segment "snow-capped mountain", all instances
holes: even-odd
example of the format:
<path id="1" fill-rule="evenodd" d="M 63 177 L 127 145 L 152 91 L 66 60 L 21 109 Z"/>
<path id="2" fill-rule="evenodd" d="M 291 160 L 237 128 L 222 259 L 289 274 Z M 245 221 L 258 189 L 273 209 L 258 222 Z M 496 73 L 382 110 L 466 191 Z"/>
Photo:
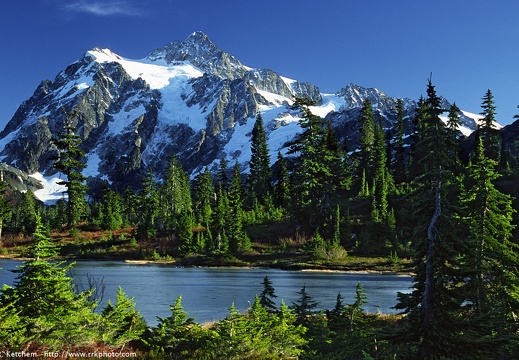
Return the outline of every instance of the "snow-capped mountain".
<path id="1" fill-rule="evenodd" d="M 173 42 L 153 52 L 144 59 L 134 60 L 122 57 L 107 49 L 94 48 L 57 75 L 54 81 L 45 80 L 38 87 L 31 98 L 23 102 L 0 135 L 0 160 L 7 166 L 12 166 L 29 174 L 42 174 L 49 178 L 55 173 L 51 159 L 56 150 L 50 142 L 63 127 L 66 112 L 76 110 L 78 114 L 76 126 L 83 140 L 82 146 L 87 154 L 87 167 L 83 172 L 90 180 L 91 187 L 105 180 L 120 189 L 128 185 L 139 185 L 141 176 L 150 165 L 158 177 L 162 174 L 171 155 L 176 154 L 188 172 L 195 174 L 207 166 L 215 168 L 223 156 L 231 164 L 238 161 L 246 172 L 250 155 L 250 140 L 252 128 L 257 114 L 261 112 L 267 132 L 271 158 L 274 162 L 278 151 L 286 152 L 287 145 L 299 131 L 299 113 L 289 108 L 295 97 L 310 98 L 318 104 L 311 110 L 316 114 L 331 120 L 340 138 L 354 146 L 358 137 L 358 116 L 363 100 L 370 97 L 377 117 L 383 121 L 385 127 L 390 128 L 396 123 L 396 100 L 376 89 L 368 89 L 351 84 L 334 94 L 322 94 L 316 85 L 285 78 L 271 70 L 249 68 L 231 55 L 220 49 L 202 32 L 195 32 L 184 41 Z M 414 113 L 416 104 L 413 100 L 403 99 L 407 123 Z M 475 121 L 463 114 L 465 132 L 469 133 L 477 127 Z"/>

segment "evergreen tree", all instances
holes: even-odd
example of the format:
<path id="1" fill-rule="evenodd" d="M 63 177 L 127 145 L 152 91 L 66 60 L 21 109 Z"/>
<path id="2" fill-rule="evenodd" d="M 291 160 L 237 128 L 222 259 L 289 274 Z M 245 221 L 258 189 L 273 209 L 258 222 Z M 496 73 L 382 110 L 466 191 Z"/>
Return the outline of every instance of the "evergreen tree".
<path id="1" fill-rule="evenodd" d="M 132 226 L 136 225 L 139 221 L 139 215 L 140 217 L 139 210 L 139 202 L 137 197 L 135 193 L 128 186 L 124 191 L 122 199 L 123 200 L 122 207 L 123 219 L 123 223 L 128 226 Z"/>
<path id="2" fill-rule="evenodd" d="M 72 112 L 66 116 L 64 129 L 64 133 L 57 133 L 58 137 L 51 140 L 58 152 L 53 166 L 65 175 L 66 179 L 56 183 L 65 186 L 68 200 L 67 205 L 67 226 L 76 226 L 86 213 L 87 205 L 85 198 L 87 187 L 84 183 L 86 179 L 81 172 L 86 166 L 84 162 L 85 152 L 80 149 L 81 137 L 76 134 L 77 130 L 72 123 L 77 117 L 77 112 Z"/>
<path id="3" fill-rule="evenodd" d="M 181 242 L 180 250 L 184 254 L 199 252 L 198 244 L 193 243 L 193 228 L 194 224 L 191 193 L 190 189 L 189 176 L 182 168 L 182 166 L 176 156 L 172 156 L 169 161 L 169 164 L 166 172 L 163 186 L 161 186 L 158 193 L 160 199 L 159 214 L 158 213 L 160 227 L 167 231 L 175 231 Z"/>
<path id="4" fill-rule="evenodd" d="M 224 191 L 227 191 L 229 181 L 227 173 L 228 171 L 228 165 L 227 160 L 223 156 L 220 160 L 219 168 L 217 173 L 216 176 L 216 182 L 219 188 L 220 188 Z"/>
<path id="5" fill-rule="evenodd" d="M 278 297 L 275 295 L 275 291 L 271 281 L 269 280 L 267 276 L 266 275 L 262 283 L 263 287 L 262 293 L 259 295 L 260 304 L 268 310 L 268 311 L 273 312 L 276 308 L 275 304 L 273 300 L 273 299 Z"/>
<path id="6" fill-rule="evenodd" d="M 461 112 L 454 101 L 449 111 L 447 124 L 448 148 L 448 152 L 451 157 L 453 161 L 453 169 L 452 169 L 454 173 L 461 173 L 461 144 L 463 140 L 463 136 L 459 130 L 460 125 L 461 125 L 459 112 Z"/>
<path id="7" fill-rule="evenodd" d="M 275 185 L 275 199 L 277 204 L 285 208 L 288 204 L 290 196 L 290 179 L 286 159 L 282 156 L 281 152 L 278 152 L 277 161 L 279 168 L 277 176 L 277 181 Z"/>
<path id="8" fill-rule="evenodd" d="M 217 339 L 220 340 L 214 343 L 214 358 L 223 359 L 238 359 L 243 358 L 246 354 L 250 354 L 252 345 L 249 335 L 247 333 L 247 325 L 246 318 L 236 310 L 234 302 L 229 310 L 229 314 L 224 320 L 217 323 L 215 330 L 218 335 Z"/>
<path id="9" fill-rule="evenodd" d="M 193 189 L 192 193 L 193 205 L 197 221 L 209 231 L 209 226 L 213 210 L 215 199 L 215 190 L 214 188 L 211 174 L 207 166 L 204 171 L 196 176 L 193 182 Z"/>
<path id="10" fill-rule="evenodd" d="M 325 137 L 324 151 L 326 161 L 329 165 L 331 173 L 333 174 L 332 180 L 332 188 L 338 190 L 348 190 L 351 185 L 351 177 L 348 160 L 346 152 L 342 150 L 337 138 L 335 131 L 332 126 L 331 120 L 326 122 L 324 137 Z"/>
<path id="11" fill-rule="evenodd" d="M 280 359 L 285 359 L 296 358 L 304 352 L 302 348 L 307 342 L 304 336 L 307 330 L 305 327 L 296 324 L 296 316 L 282 300 L 278 314 L 272 315 L 270 330 L 270 332 L 272 339 L 271 349 L 273 354 L 278 354 Z"/>
<path id="12" fill-rule="evenodd" d="M 156 222 L 159 211 L 159 202 L 158 189 L 151 166 L 142 180 L 142 188 L 137 200 L 139 222 L 137 226 L 137 234 L 140 239 L 147 239 L 155 237 L 157 229 L 157 225 Z"/>
<path id="13" fill-rule="evenodd" d="M 34 233 L 36 224 L 36 212 L 40 211 L 40 207 L 34 194 L 30 189 L 25 192 L 19 194 L 14 199 L 12 196 L 6 204 L 12 206 L 12 213 L 7 223 L 8 227 L 11 231 L 29 235 Z M 1 190 L 1 184 L 0 186 L 0 192 Z M 9 215 L 8 211 L 7 215 Z"/>
<path id="14" fill-rule="evenodd" d="M 376 157 L 375 152 L 374 154 L 376 137 L 375 120 L 373 112 L 371 100 L 365 98 L 361 112 L 361 122 L 360 126 L 361 134 L 359 146 L 360 150 L 359 173 L 364 175 L 366 180 L 367 188 L 371 188 L 371 185 L 367 181 L 374 178 L 374 170 L 375 166 L 374 164 Z"/>
<path id="15" fill-rule="evenodd" d="M 343 228 L 343 232 L 341 244 L 344 247 L 348 246 L 352 238 L 352 223 L 349 206 L 348 207 L 344 216 L 344 221 L 342 222 L 346 225 Z"/>
<path id="16" fill-rule="evenodd" d="M 353 332 L 356 324 L 355 323 L 356 318 L 364 312 L 362 305 L 367 302 L 367 298 L 365 294 L 364 288 L 360 282 L 357 283 L 356 289 L 355 302 L 352 304 L 347 306 L 345 311 L 348 315 L 349 323 L 349 328 L 350 332 Z"/>
<path id="17" fill-rule="evenodd" d="M 268 149 L 266 134 L 263 124 L 263 120 L 260 113 L 258 115 L 252 131 L 251 144 L 251 153 L 250 166 L 249 185 L 251 190 L 259 201 L 264 205 L 264 198 L 272 193 L 271 184 L 271 180 L 270 159 Z"/>
<path id="18" fill-rule="evenodd" d="M 92 312 L 95 305 L 88 301 L 88 293 L 75 294 L 71 278 L 67 276 L 67 272 L 74 263 L 64 266 L 62 262 L 51 262 L 48 258 L 56 255 L 57 251 L 44 231 L 39 214 L 38 216 L 32 245 L 30 249 L 33 259 L 25 262 L 17 269 L 12 271 L 18 275 L 13 286 L 4 285 L 0 295 L 0 309 L 4 308 L 10 309 L 18 318 L 20 327 L 15 326 L 13 329 L 18 337 L 22 334 L 20 332 L 23 328 L 23 338 L 42 346 L 53 347 L 80 346 L 94 341 L 96 333 L 92 330 L 95 318 Z"/>
<path id="19" fill-rule="evenodd" d="M 189 175 L 185 173 L 177 157 L 174 155 L 170 158 L 168 167 L 166 171 L 164 183 L 160 190 L 160 213 L 161 220 L 164 226 L 165 230 L 170 231 L 174 230 L 181 231 L 185 229 L 179 229 L 179 218 L 192 213 L 192 203 L 189 180 Z M 191 230 L 192 226 L 191 224 L 188 229 Z"/>
<path id="20" fill-rule="evenodd" d="M 421 174 L 415 180 L 416 190 L 413 197 L 413 211 L 416 216 L 415 242 L 416 250 L 414 257 L 415 272 L 413 292 L 409 294 L 399 294 L 399 302 L 396 307 L 404 310 L 407 315 L 404 321 L 405 325 L 397 335 L 398 339 L 404 339 L 418 346 L 412 356 L 416 358 L 427 359 L 450 357 L 458 346 L 462 319 L 459 315 L 463 300 L 459 293 L 463 279 L 460 275 L 460 254 L 466 253 L 466 247 L 457 232 L 460 226 L 456 222 L 458 209 L 456 180 L 450 170 L 452 161 L 447 151 L 447 133 L 440 116 L 443 110 L 440 105 L 441 100 L 436 94 L 435 88 L 429 80 L 417 147 L 420 151 L 416 154 L 414 166 L 420 165 Z"/>
<path id="21" fill-rule="evenodd" d="M 228 190 L 229 208 L 226 224 L 228 228 L 229 250 L 234 253 L 251 250 L 250 240 L 247 235 L 243 230 L 243 209 L 244 193 L 241 181 L 241 174 L 238 162 L 236 162 L 233 171 L 233 176 Z"/>
<path id="22" fill-rule="evenodd" d="M 497 122 L 495 118 L 496 110 L 494 99 L 491 89 L 488 89 L 483 98 L 482 106 L 482 112 L 479 114 L 483 116 L 479 125 L 478 123 L 478 134 L 482 140 L 485 156 L 499 163 L 500 157 L 500 150 L 499 131 L 496 127 Z"/>
<path id="23" fill-rule="evenodd" d="M 213 230 L 212 242 L 206 245 L 208 251 L 211 252 L 227 253 L 229 249 L 229 244 L 227 220 L 229 211 L 229 200 L 226 193 L 220 187 L 218 190 L 215 209 L 212 215 L 212 232 Z"/>
<path id="24" fill-rule="evenodd" d="M 511 356 L 511 352 L 519 350 L 516 335 L 519 328 L 515 317 L 519 309 L 519 268 L 518 245 L 511 241 L 512 231 L 515 227 L 512 223 L 512 215 L 515 211 L 512 207 L 512 199 L 495 188 L 493 182 L 499 176 L 495 170 L 497 162 L 485 156 L 482 139 L 479 139 L 470 170 L 470 177 L 473 185 L 464 193 L 463 200 L 467 210 L 464 218 L 469 230 L 469 246 L 470 252 L 467 258 L 467 279 L 465 283 L 468 293 L 468 298 L 466 304 L 467 312 L 475 315 L 472 324 L 479 340 L 486 339 L 479 351 L 483 348 L 490 358 L 499 348 L 499 356 L 504 359 Z"/>
<path id="25" fill-rule="evenodd" d="M 299 297 L 296 302 L 293 303 L 291 307 L 295 313 L 297 318 L 297 322 L 300 324 L 308 324 L 308 317 L 313 314 L 315 309 L 319 304 L 319 302 L 314 301 L 312 296 L 309 295 L 306 290 L 306 285 L 304 285 L 298 293 Z"/>
<path id="26" fill-rule="evenodd" d="M 184 309 L 181 303 L 182 298 L 180 295 L 176 300 L 174 305 L 170 306 L 171 315 L 166 318 L 158 318 L 158 325 L 152 329 L 152 337 L 149 342 L 153 350 L 155 350 L 154 354 L 160 355 L 164 357 L 185 356 L 189 354 L 193 349 L 193 345 L 196 345 L 196 340 L 193 336 L 200 332 L 199 325 L 195 323 L 193 318 L 188 317 L 188 313 Z"/>
<path id="27" fill-rule="evenodd" d="M 384 134 L 381 125 L 377 124 L 375 128 L 375 140 L 373 148 L 373 154 L 374 158 L 372 166 L 373 175 L 372 192 L 373 196 L 372 217 L 372 221 L 376 223 L 384 221 L 387 217 L 388 205 L 387 200 L 389 183 L 392 182 L 392 179 L 388 179 L 390 176 L 386 161 L 386 153 L 384 143 Z"/>
<path id="28" fill-rule="evenodd" d="M 3 354 L 8 351 L 13 352 L 21 350 L 24 344 L 28 342 L 28 340 L 25 336 L 24 324 L 22 322 L 19 316 L 19 312 L 14 309 L 12 305 L 4 305 L 0 302 L 0 350 Z M 2 300 L 2 296 L 0 293 L 0 300 Z"/>
<path id="29" fill-rule="evenodd" d="M 123 202 L 120 195 L 110 189 L 107 183 L 104 183 L 103 192 L 100 200 L 94 207 L 92 211 L 93 223 L 106 230 L 113 230 L 120 229 L 123 224 Z"/>
<path id="30" fill-rule="evenodd" d="M 250 343 L 251 352 L 254 353 L 256 358 L 264 358 L 269 356 L 272 350 L 273 340 L 271 334 L 271 324 L 273 316 L 270 315 L 266 308 L 261 305 L 260 298 L 256 295 L 254 300 L 247 312 L 245 319 L 245 332 Z"/>
<path id="31" fill-rule="evenodd" d="M 333 233 L 331 241 L 333 247 L 334 246 L 341 246 L 341 242 L 340 221 L 341 217 L 340 212 L 340 208 L 337 204 L 336 209 L 334 214 L 333 229 Z"/>
<path id="32" fill-rule="evenodd" d="M 139 339 L 146 329 L 146 324 L 143 318 L 135 308 L 135 303 L 132 298 L 128 298 L 120 286 L 117 292 L 115 305 L 109 300 L 102 312 L 102 325 L 103 342 L 108 345 L 114 346 L 122 350 L 131 342 Z"/>
<path id="33" fill-rule="evenodd" d="M 4 222 L 8 221 L 10 217 L 12 212 L 11 208 L 8 203 L 7 200 L 4 199 L 5 193 L 7 189 L 7 185 L 3 180 L 3 173 L 4 172 L 0 173 L 1 176 L 0 181 L 0 240 L 2 237 L 2 232 L 4 224 Z"/>
<path id="34" fill-rule="evenodd" d="M 302 112 L 300 124 L 303 130 L 298 136 L 294 143 L 290 146 L 289 153 L 297 155 L 294 161 L 294 170 L 291 175 L 292 204 L 291 209 L 294 217 L 306 223 L 311 227 L 316 227 L 323 224 L 333 210 L 332 201 L 332 196 L 338 188 L 338 184 L 342 181 L 342 171 L 336 168 L 343 163 L 334 141 L 330 141 L 332 127 L 326 128 L 322 119 L 311 112 L 309 108 L 315 103 L 307 99 L 297 99 L 294 106 Z"/>
<path id="35" fill-rule="evenodd" d="M 211 359 L 294 359 L 303 353 L 302 347 L 307 342 L 303 336 L 306 331 L 305 327 L 295 324 L 295 315 L 282 300 L 279 313 L 270 313 L 260 304 L 260 300 L 257 295 L 246 314 L 239 314 L 233 303 L 227 318 L 215 324 L 214 329 L 217 335 L 211 342 L 214 352 L 210 354 Z"/>
<path id="36" fill-rule="evenodd" d="M 46 210 L 46 217 L 50 226 L 50 228 L 55 229 L 60 229 L 67 225 L 67 211 L 68 203 L 63 199 L 59 199 L 56 203 L 54 207 L 48 208 Z"/>
<path id="37" fill-rule="evenodd" d="M 36 213 L 36 229 L 33 235 L 33 242 L 29 247 L 30 255 L 37 260 L 49 258 L 52 258 L 58 255 L 59 251 L 57 247 L 50 240 L 50 239 L 46 233 L 43 225 L 41 221 L 41 217 L 39 213 Z"/>
<path id="38" fill-rule="evenodd" d="M 397 135 L 395 155 L 394 170 L 394 178 L 397 183 L 401 183 L 407 181 L 408 178 L 407 173 L 408 169 L 407 168 L 405 156 L 404 129 L 404 119 L 403 102 L 401 99 L 397 99 Z"/>
<path id="39" fill-rule="evenodd" d="M 344 310 L 343 298 L 340 292 L 341 291 L 339 291 L 336 298 L 336 303 L 333 310 L 332 311 L 333 316 L 335 317 L 339 317 L 343 314 Z"/>
<path id="40" fill-rule="evenodd" d="M 420 163 L 419 159 L 424 156 L 424 155 L 418 145 L 420 139 L 420 135 L 424 127 L 424 119 L 426 115 L 427 110 L 427 106 L 428 106 L 424 97 L 420 96 L 416 106 L 416 114 L 412 120 L 412 131 L 410 135 L 410 149 L 408 157 L 407 167 L 408 171 L 409 180 L 414 180 L 418 176 L 422 174 L 422 166 Z"/>

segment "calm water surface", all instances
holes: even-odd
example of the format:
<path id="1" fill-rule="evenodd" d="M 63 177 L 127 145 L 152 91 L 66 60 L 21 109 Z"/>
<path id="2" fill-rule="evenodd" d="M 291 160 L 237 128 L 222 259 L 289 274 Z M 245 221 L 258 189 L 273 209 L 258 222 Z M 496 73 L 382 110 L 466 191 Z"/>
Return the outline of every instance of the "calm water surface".
<path id="1" fill-rule="evenodd" d="M 185 310 L 200 323 L 222 319 L 226 316 L 232 302 L 239 311 L 246 311 L 256 294 L 260 294 L 263 288 L 261 283 L 266 275 L 274 285 L 278 306 L 282 298 L 289 306 L 297 300 L 302 286 L 306 284 L 306 291 L 314 300 L 319 302 L 319 309 L 333 309 L 339 290 L 343 298 L 343 304 L 354 302 L 356 284 L 360 281 L 364 287 L 368 302 L 363 308 L 370 312 L 395 313 L 396 296 L 397 292 L 409 292 L 413 279 L 409 276 L 335 272 L 289 271 L 273 269 L 183 268 L 166 265 L 151 264 L 143 265 L 126 263 L 118 261 L 77 261 L 71 273 L 75 283 L 87 284 L 87 276 L 101 281 L 106 286 L 102 306 L 110 299 L 114 303 L 118 286 L 122 287 L 127 296 L 133 297 L 138 309 L 150 325 L 156 324 L 156 317 L 166 317 L 170 315 L 169 307 L 178 296 L 182 296 L 182 304 Z M 0 284 L 12 285 L 16 275 L 9 271 L 21 265 L 20 261 L 0 259 Z"/>

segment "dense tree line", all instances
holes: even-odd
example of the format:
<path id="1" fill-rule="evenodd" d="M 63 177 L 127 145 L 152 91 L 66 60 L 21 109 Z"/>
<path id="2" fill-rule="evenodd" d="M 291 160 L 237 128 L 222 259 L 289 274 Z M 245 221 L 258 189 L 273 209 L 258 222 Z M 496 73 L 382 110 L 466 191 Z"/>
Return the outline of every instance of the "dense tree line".
<path id="1" fill-rule="evenodd" d="M 72 125 L 75 114 L 68 115 L 64 130 L 54 142 L 58 151 L 54 166 L 66 175 L 67 198 L 50 207 L 42 207 L 31 192 L 15 195 L 10 202 L 0 201 L 1 226 L 14 233 L 33 234 L 32 260 L 20 267 L 17 285 L 3 288 L 0 298 L 0 337 L 11 332 L 9 347 L 35 341 L 52 347 L 69 335 L 69 343 L 78 332 L 90 331 L 88 339 L 119 348 L 134 340 L 142 341 L 149 353 L 182 359 L 195 348 L 199 357 L 226 358 L 265 358 L 288 357 L 354 359 L 366 358 L 439 359 L 512 358 L 518 351 L 519 263 L 512 197 L 499 189 L 496 180 L 503 176 L 516 181 L 519 174 L 518 156 L 512 151 L 505 151 L 496 126 L 494 100 L 490 89 L 483 96 L 481 118 L 470 151 L 462 147 L 464 140 L 459 131 L 459 110 L 455 104 L 445 110 L 430 79 L 425 94 L 418 102 L 410 136 L 405 140 L 403 102 L 396 103 L 397 128 L 392 134 L 375 115 L 369 99 L 364 102 L 358 122 L 360 131 L 358 152 L 337 140 L 331 123 L 312 113 L 312 101 L 297 98 L 291 110 L 301 113 L 301 129 L 284 156 L 280 152 L 272 165 L 263 120 L 259 114 L 252 130 L 250 170 L 246 175 L 238 162 L 230 166 L 223 157 L 215 174 L 207 168 L 190 179 L 175 156 L 171 157 L 164 179 L 157 179 L 151 167 L 142 179 L 141 190 L 118 193 L 106 186 L 100 195 L 87 204 L 78 138 Z M 415 276 L 412 292 L 399 295 L 397 307 L 405 316 L 390 320 L 364 314 L 362 306 L 366 299 L 359 285 L 354 304 L 343 305 L 338 293 L 336 309 L 316 313 L 316 304 L 302 287 L 298 304 L 275 306 L 273 285 L 265 278 L 264 291 L 244 315 L 231 308 L 229 316 L 208 329 L 199 326 L 183 312 L 180 299 L 171 307 L 172 317 L 160 319 L 157 327 L 147 331 L 121 290 L 115 305 L 110 304 L 97 316 L 87 293 L 72 292 L 64 264 L 48 262 L 45 257 L 54 254 L 46 238 L 51 229 L 72 229 L 81 225 L 110 231 L 131 226 L 135 241 L 149 241 L 166 236 L 174 244 L 171 255 L 237 256 L 255 250 L 248 230 L 251 226 L 281 223 L 309 236 L 302 249 L 318 259 L 345 258 L 348 252 L 412 258 Z M 53 309 L 40 306 L 31 318 L 26 311 L 36 304 L 27 288 L 35 283 L 49 290 L 44 296 L 59 296 Z M 58 317 L 65 319 L 59 327 L 54 323 Z M 278 348 L 277 356 L 267 349 Z"/>

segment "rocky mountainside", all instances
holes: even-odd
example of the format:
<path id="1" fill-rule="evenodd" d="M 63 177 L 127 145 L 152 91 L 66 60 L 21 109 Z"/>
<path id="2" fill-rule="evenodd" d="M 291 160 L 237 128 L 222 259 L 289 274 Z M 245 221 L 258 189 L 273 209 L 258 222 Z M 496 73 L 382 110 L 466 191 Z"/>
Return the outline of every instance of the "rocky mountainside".
<path id="1" fill-rule="evenodd" d="M 267 131 L 271 158 L 274 162 L 278 151 L 285 152 L 289 141 L 300 131 L 298 113 L 289 107 L 295 97 L 310 98 L 318 104 L 312 109 L 315 114 L 331 120 L 341 140 L 354 147 L 358 138 L 358 119 L 363 100 L 370 97 L 377 117 L 390 129 L 396 124 L 396 100 L 376 89 L 369 89 L 351 84 L 334 94 L 323 94 L 316 85 L 285 78 L 268 69 L 255 69 L 245 66 L 238 59 L 218 48 L 203 32 L 195 32 L 184 41 L 176 41 L 154 51 L 142 60 L 126 59 L 106 49 L 95 48 L 58 74 L 54 81 L 44 80 L 28 100 L 22 103 L 0 135 L 0 160 L 7 166 L 12 166 L 27 174 L 50 177 L 55 173 L 51 159 L 55 151 L 50 139 L 62 130 L 66 113 L 76 110 L 78 114 L 76 126 L 83 140 L 82 146 L 87 155 L 87 167 L 84 172 L 93 187 L 105 180 L 120 190 L 128 185 L 139 186 L 141 176 L 150 166 L 159 177 L 163 172 L 171 155 L 176 154 L 188 172 L 195 174 L 207 166 L 214 170 L 223 156 L 231 165 L 237 160 L 246 172 L 250 155 L 250 136 L 256 116 L 261 112 Z M 406 120 L 408 125 L 417 105 L 413 100 L 403 98 Z M 463 114 L 465 133 L 470 133 L 476 126 L 474 119 Z"/>

